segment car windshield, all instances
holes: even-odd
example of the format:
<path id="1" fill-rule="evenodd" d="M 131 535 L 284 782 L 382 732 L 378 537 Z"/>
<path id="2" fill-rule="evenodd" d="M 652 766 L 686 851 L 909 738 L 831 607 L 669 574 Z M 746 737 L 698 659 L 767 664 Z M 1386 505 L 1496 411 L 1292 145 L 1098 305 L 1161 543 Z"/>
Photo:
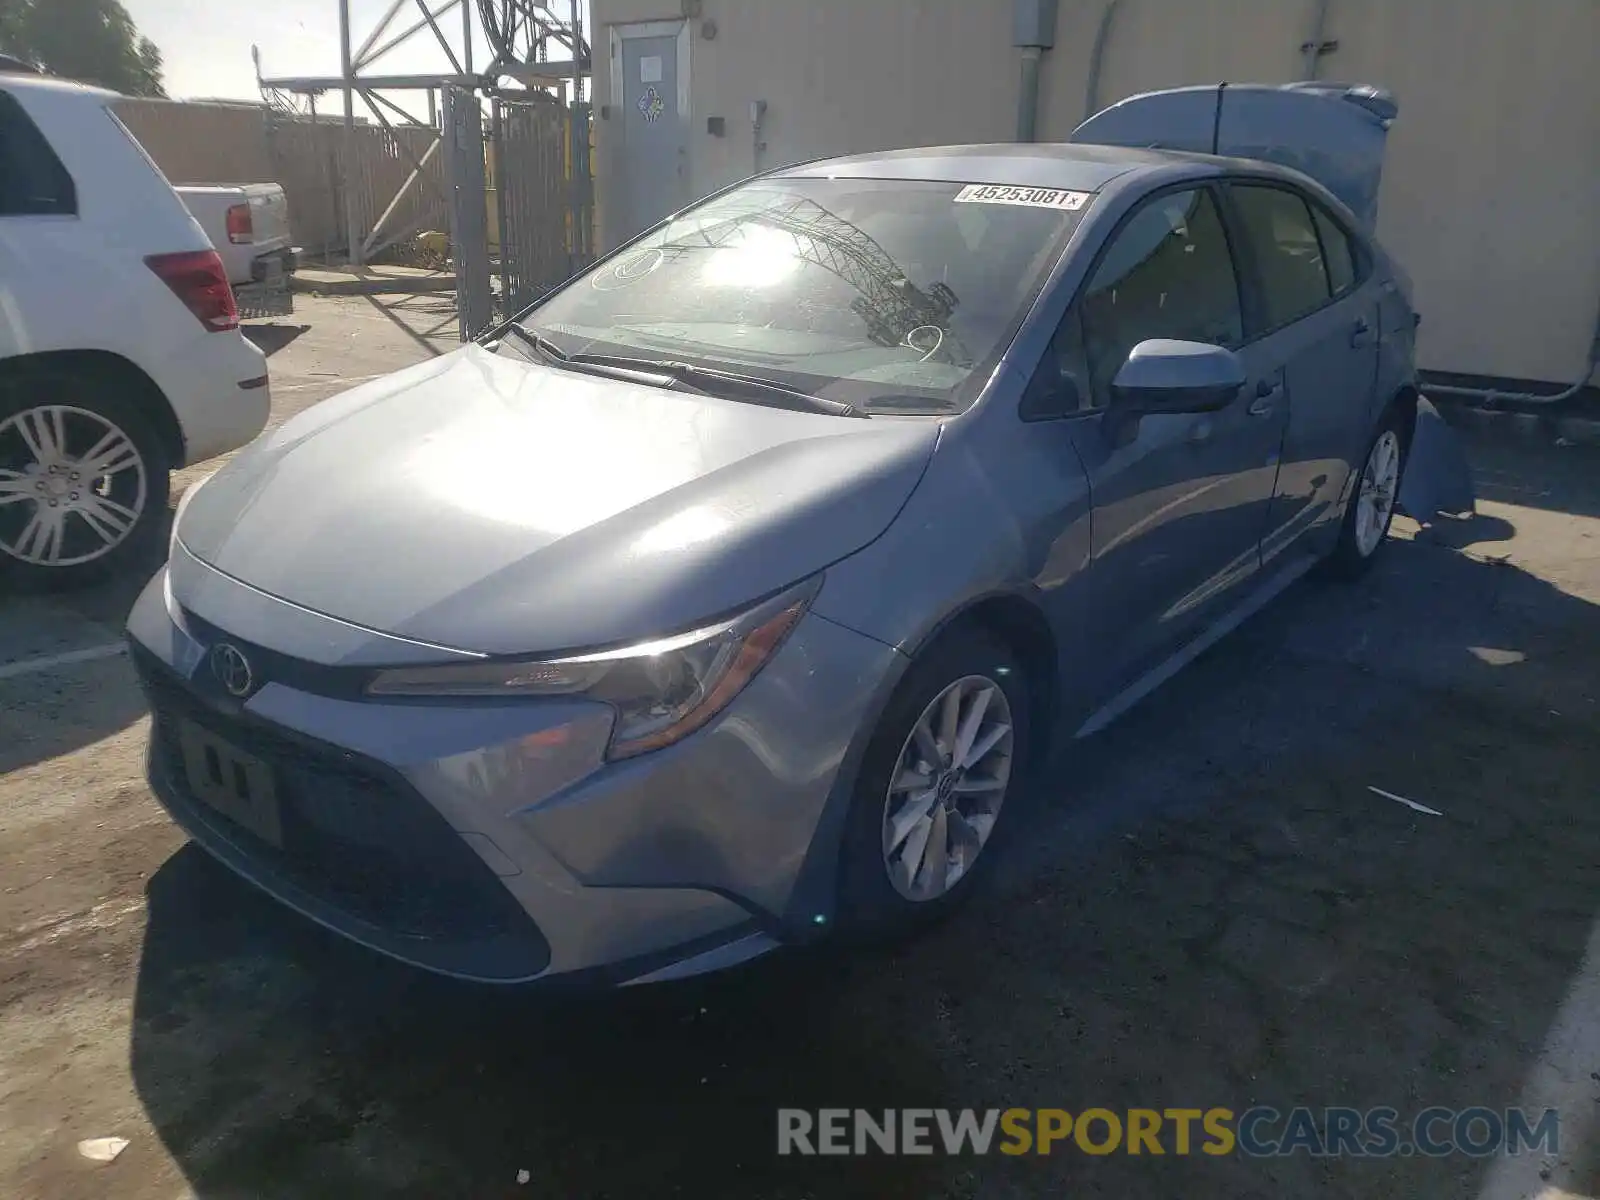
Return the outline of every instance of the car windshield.
<path id="1" fill-rule="evenodd" d="M 955 412 L 969 406 L 1014 334 L 1081 214 L 1086 195 L 1059 190 L 926 181 L 776 177 L 762 179 L 712 199 L 666 224 L 555 293 L 528 315 L 523 324 L 565 355 L 594 354 L 710 367 L 762 379 L 871 412 Z"/>

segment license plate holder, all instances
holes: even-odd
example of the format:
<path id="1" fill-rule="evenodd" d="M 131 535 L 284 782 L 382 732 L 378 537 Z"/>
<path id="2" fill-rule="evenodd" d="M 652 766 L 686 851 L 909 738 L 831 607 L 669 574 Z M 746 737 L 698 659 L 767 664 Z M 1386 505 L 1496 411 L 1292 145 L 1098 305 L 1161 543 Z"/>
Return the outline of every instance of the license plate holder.
<path id="1" fill-rule="evenodd" d="M 195 722 L 183 720 L 178 724 L 178 739 L 188 784 L 196 799 L 270 845 L 281 848 L 283 843 L 281 812 L 274 775 L 270 766 Z"/>

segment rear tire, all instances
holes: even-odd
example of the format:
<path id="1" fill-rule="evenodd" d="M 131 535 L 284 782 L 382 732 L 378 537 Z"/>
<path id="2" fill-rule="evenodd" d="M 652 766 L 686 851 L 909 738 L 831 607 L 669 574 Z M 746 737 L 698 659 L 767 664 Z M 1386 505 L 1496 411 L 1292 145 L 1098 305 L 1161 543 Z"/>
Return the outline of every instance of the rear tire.
<path id="1" fill-rule="evenodd" d="M 944 636 L 911 666 L 883 714 L 864 757 L 846 823 L 841 851 L 840 926 L 855 936 L 898 935 L 933 923 L 959 906 L 995 859 L 1008 811 L 1016 811 L 1030 753 L 1029 687 L 1017 658 L 1004 644 L 977 629 L 960 629 Z"/>
<path id="2" fill-rule="evenodd" d="M 46 368 L 13 373 L 0 380 L 0 577 L 27 588 L 49 589 L 80 586 L 132 569 L 155 548 L 170 496 L 170 459 L 152 425 L 130 399 L 114 392 L 115 381 L 95 374 Z"/>
<path id="3" fill-rule="evenodd" d="M 1333 580 L 1354 581 L 1369 571 L 1385 545 L 1397 502 L 1409 447 L 1411 429 L 1407 421 L 1407 410 L 1397 406 L 1389 409 L 1367 448 L 1345 509 L 1336 546 L 1324 564 L 1323 574 Z"/>

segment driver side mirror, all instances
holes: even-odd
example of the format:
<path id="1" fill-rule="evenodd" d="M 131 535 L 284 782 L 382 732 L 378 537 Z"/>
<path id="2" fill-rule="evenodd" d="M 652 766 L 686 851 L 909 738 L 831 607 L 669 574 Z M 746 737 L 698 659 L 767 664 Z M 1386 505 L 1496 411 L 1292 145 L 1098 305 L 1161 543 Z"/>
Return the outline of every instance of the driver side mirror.
<path id="1" fill-rule="evenodd" d="M 1215 344 L 1154 338 L 1136 344 L 1112 382 L 1112 408 L 1130 416 L 1153 414 L 1214 412 L 1227 406 L 1237 395 L 1247 379 L 1244 365 L 1235 352 Z"/>

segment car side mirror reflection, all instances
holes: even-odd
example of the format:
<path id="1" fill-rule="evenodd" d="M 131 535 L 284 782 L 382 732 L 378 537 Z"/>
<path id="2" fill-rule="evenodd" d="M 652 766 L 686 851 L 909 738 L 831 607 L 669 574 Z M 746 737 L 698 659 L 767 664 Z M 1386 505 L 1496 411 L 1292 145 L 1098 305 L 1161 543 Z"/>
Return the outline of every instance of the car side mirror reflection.
<path id="1" fill-rule="evenodd" d="M 1246 371 L 1237 354 L 1226 348 L 1206 343 L 1156 338 L 1136 344 L 1112 382 L 1112 409 L 1127 415 L 1212 412 L 1225 407 L 1236 397 L 1246 380 Z"/>

